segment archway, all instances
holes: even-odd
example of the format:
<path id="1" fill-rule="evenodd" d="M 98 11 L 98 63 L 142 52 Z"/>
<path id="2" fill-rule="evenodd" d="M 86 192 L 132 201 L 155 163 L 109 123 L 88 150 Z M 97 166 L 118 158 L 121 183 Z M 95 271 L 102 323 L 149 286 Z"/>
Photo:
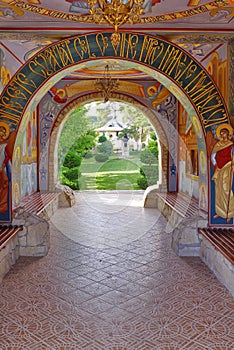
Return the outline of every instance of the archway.
<path id="1" fill-rule="evenodd" d="M 185 97 L 190 101 L 199 118 L 200 124 L 196 126 L 197 118 L 193 120 L 196 131 L 203 140 L 212 127 L 223 124 L 231 124 L 224 100 L 215 84 L 204 68 L 190 55 L 174 44 L 160 38 L 142 34 L 120 33 L 120 40 L 117 44 L 111 43 L 111 33 L 96 33 L 73 37 L 48 46 L 30 59 L 15 75 L 3 91 L 0 101 L 1 111 L 1 120 L 10 127 L 11 134 L 17 130 L 24 115 L 30 107 L 35 95 L 42 90 L 46 91 L 52 85 L 61 79 L 69 70 L 73 70 L 77 64 L 108 57 L 136 63 L 146 70 L 154 71 L 159 81 L 164 77 L 164 84 L 168 90 L 177 95 L 178 99 Z M 8 201 L 8 210 L 6 215 L 1 213 L 0 221 L 11 221 L 11 201 L 9 192 Z M 210 191 L 211 203 L 214 198 L 214 191 Z"/>
<path id="2" fill-rule="evenodd" d="M 98 93 L 93 93 L 74 100 L 65 107 L 58 116 L 54 124 L 51 135 L 50 142 L 49 165 L 50 169 L 49 176 L 49 190 L 53 191 L 55 186 L 58 182 L 58 165 L 56 160 L 58 159 L 57 152 L 57 148 L 60 135 L 62 129 L 65 121 L 73 110 L 73 109 L 86 104 L 93 101 L 100 101 L 104 98 L 100 92 Z M 133 105 L 138 109 L 145 115 L 152 125 L 157 132 L 158 140 L 160 145 L 159 164 L 160 170 L 159 185 L 161 189 L 166 189 L 166 177 L 165 175 L 167 171 L 166 167 L 168 155 L 167 153 L 168 147 L 168 136 L 161 124 L 156 113 L 144 106 L 136 100 L 131 97 L 125 95 L 120 93 L 110 93 L 110 100 L 114 101 L 123 102 Z M 166 157 L 166 162 L 165 160 L 162 164 L 162 152 L 164 155 L 164 160 Z"/>

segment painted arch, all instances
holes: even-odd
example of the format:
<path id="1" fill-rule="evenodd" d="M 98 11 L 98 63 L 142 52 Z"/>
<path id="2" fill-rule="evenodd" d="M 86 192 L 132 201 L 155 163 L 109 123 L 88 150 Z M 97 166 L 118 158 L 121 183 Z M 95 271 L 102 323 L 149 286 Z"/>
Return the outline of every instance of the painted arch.
<path id="1" fill-rule="evenodd" d="M 15 135 L 27 109 L 34 96 L 53 78 L 53 84 L 64 76 L 68 70 L 73 70 L 77 64 L 99 59 L 110 58 L 126 60 L 149 68 L 168 78 L 168 84 L 164 86 L 174 94 L 175 88 L 189 99 L 199 117 L 200 123 L 205 137 L 216 127 L 222 128 L 222 123 L 231 127 L 227 109 L 223 98 L 214 82 L 203 67 L 194 58 L 179 47 L 161 38 L 148 35 L 128 33 L 120 33 L 120 40 L 117 44 L 111 41 L 111 33 L 99 33 L 75 36 L 50 45 L 29 59 L 13 77 L 4 90 L 0 98 L 0 115 L 1 121 L 10 137 L 1 143 L 1 148 L 5 147 L 5 151 L 14 145 Z M 10 221 L 11 203 L 10 197 L 11 185 L 9 175 L 8 198 L 8 210 L 0 213 L 0 221 Z M 215 201 L 213 189 L 210 194 L 210 202 Z M 5 143 L 9 143 L 7 149 Z"/>

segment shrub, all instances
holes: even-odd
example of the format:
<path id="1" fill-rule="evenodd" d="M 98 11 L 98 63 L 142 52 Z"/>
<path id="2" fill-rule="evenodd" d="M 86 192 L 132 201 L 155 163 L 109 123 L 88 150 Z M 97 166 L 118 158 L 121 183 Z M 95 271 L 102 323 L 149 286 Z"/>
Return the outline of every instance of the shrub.
<path id="1" fill-rule="evenodd" d="M 79 190 L 79 186 L 78 179 L 77 170 L 75 175 L 74 177 L 74 180 L 70 180 L 66 177 L 65 172 L 67 171 L 63 171 L 61 178 L 61 183 L 64 185 L 68 186 L 74 190 Z M 69 174 L 68 177 L 70 177 Z M 72 179 L 72 176 L 71 177 Z"/>
<path id="2" fill-rule="evenodd" d="M 144 190 L 148 187 L 148 182 L 146 178 L 146 177 L 143 176 L 137 179 L 137 183 L 140 188 Z"/>
<path id="3" fill-rule="evenodd" d="M 72 168 L 80 166 L 82 159 L 78 154 L 72 151 L 69 151 L 66 155 L 64 160 L 63 165 L 64 166 L 68 168 Z"/>
<path id="4" fill-rule="evenodd" d="M 155 133 L 154 132 L 150 132 L 150 138 L 155 141 L 157 140 L 157 137 Z"/>
<path id="5" fill-rule="evenodd" d="M 154 155 L 157 160 L 158 158 L 158 145 L 157 141 L 149 141 L 147 149 L 149 149 L 153 155 Z"/>
<path id="6" fill-rule="evenodd" d="M 85 155 L 86 160 L 87 159 L 92 157 L 93 155 L 94 154 L 90 151 L 88 151 Z"/>
<path id="7" fill-rule="evenodd" d="M 132 155 L 139 153 L 139 151 L 135 149 L 133 149 L 129 151 L 129 154 Z"/>
<path id="8" fill-rule="evenodd" d="M 99 153 L 103 153 L 109 155 L 112 153 L 113 146 L 111 142 L 110 141 L 106 141 L 101 144 L 97 146 L 97 149 Z"/>
<path id="9" fill-rule="evenodd" d="M 147 164 L 151 164 L 149 165 L 157 163 L 157 159 L 149 149 L 145 149 L 145 150 L 141 152 L 140 157 L 141 162 Z"/>
<path id="10" fill-rule="evenodd" d="M 80 174 L 79 167 L 77 167 L 69 169 L 64 172 L 64 176 L 70 181 L 73 181 L 77 180 Z"/>
<path id="11" fill-rule="evenodd" d="M 99 137 L 98 140 L 99 143 L 103 143 L 103 142 L 107 141 L 107 140 L 106 136 L 103 135 Z"/>
<path id="12" fill-rule="evenodd" d="M 148 179 L 157 179 L 158 177 L 158 169 L 157 165 L 153 165 L 149 166 L 150 165 L 145 165 L 140 168 L 140 173 L 141 175 L 146 177 Z"/>
<path id="13" fill-rule="evenodd" d="M 97 153 L 95 156 L 95 160 L 98 162 L 106 162 L 109 158 L 108 154 L 102 153 Z"/>

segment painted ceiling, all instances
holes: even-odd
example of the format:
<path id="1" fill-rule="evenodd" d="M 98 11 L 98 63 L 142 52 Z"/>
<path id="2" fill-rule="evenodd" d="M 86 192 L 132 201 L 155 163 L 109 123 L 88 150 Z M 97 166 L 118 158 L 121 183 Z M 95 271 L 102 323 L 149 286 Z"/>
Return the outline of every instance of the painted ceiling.
<path id="1" fill-rule="evenodd" d="M 132 25 L 128 23 L 123 26 L 129 28 L 160 29 L 164 28 L 173 29 L 193 28 L 198 29 L 202 27 L 206 29 L 220 29 L 229 30 L 233 29 L 234 0 L 212 0 L 214 1 L 200 0 L 142 0 L 142 13 L 140 17 L 139 23 Z M 9 27 L 14 28 L 22 27 L 27 28 L 51 29 L 56 28 L 81 28 L 86 29 L 92 27 L 93 30 L 97 26 L 91 18 L 89 11 L 89 6 L 86 0 L 26 0 L 22 1 L 18 0 L 0 0 L 0 29 Z M 108 6 L 104 4 L 112 1 L 110 0 L 97 0 L 96 7 Z M 125 4 L 132 0 L 122 0 Z M 108 27 L 108 25 L 102 25 L 102 28 Z"/>
<path id="2" fill-rule="evenodd" d="M 126 23 L 120 29 L 160 35 L 167 39 L 172 41 L 190 53 L 201 63 L 215 50 L 222 45 L 225 52 L 225 42 L 233 37 L 234 25 L 234 0 L 142 0 L 142 14 L 136 24 Z M 12 54 L 22 64 L 38 51 L 53 42 L 68 36 L 95 30 L 113 30 L 109 24 L 96 24 L 91 17 L 88 4 L 86 0 L 0 0 L 0 41 Z M 97 64 L 92 62 L 84 67 L 70 73 L 68 78 L 72 80 L 79 79 L 91 79 L 102 75 L 107 62 L 103 61 Z M 137 70 L 123 67 L 117 59 L 109 63 L 111 74 L 117 78 L 139 79 L 143 80 L 147 79 L 147 75 Z M 111 2 L 111 0 L 97 0 L 96 7 L 101 6 Z M 134 0 L 121 0 L 125 4 Z"/>

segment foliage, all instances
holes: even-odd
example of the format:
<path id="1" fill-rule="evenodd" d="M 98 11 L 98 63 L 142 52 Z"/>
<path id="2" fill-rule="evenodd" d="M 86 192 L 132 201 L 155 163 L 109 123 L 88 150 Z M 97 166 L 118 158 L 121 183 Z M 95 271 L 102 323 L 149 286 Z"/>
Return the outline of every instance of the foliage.
<path id="1" fill-rule="evenodd" d="M 100 143 L 104 143 L 103 142 L 107 141 L 107 140 L 106 136 L 102 135 L 98 138 L 98 142 Z"/>
<path id="2" fill-rule="evenodd" d="M 93 153 L 90 151 L 88 151 L 85 155 L 85 159 L 88 159 L 93 157 Z"/>
<path id="3" fill-rule="evenodd" d="M 140 188 L 144 190 L 148 187 L 148 182 L 146 178 L 147 177 L 142 176 L 141 177 L 137 179 L 137 183 Z"/>
<path id="4" fill-rule="evenodd" d="M 156 164 L 157 162 L 157 160 L 153 153 L 147 148 L 145 150 L 141 152 L 140 157 L 141 162 L 145 164 Z"/>
<path id="5" fill-rule="evenodd" d="M 103 153 L 109 155 L 112 153 L 113 146 L 111 142 L 110 141 L 106 141 L 101 144 L 97 146 L 97 150 L 99 153 Z"/>
<path id="6" fill-rule="evenodd" d="M 95 156 L 95 160 L 98 162 L 106 162 L 109 158 L 108 154 L 102 153 L 97 153 Z"/>
<path id="7" fill-rule="evenodd" d="M 74 190 L 79 190 L 79 185 L 78 180 L 79 172 L 78 174 L 76 169 L 75 176 L 69 176 L 68 174 L 70 171 L 72 172 L 74 168 L 73 169 L 63 168 L 63 171 L 61 176 L 61 180 L 60 180 L 63 185 L 67 185 L 68 186 Z M 68 177 L 72 178 L 73 177 L 75 178 L 73 180 L 69 180 Z"/>
<path id="8" fill-rule="evenodd" d="M 153 154 L 156 159 L 158 159 L 158 144 L 157 139 L 155 142 L 154 140 L 150 140 L 148 143 L 147 149 L 149 149 L 152 154 Z"/>
<path id="9" fill-rule="evenodd" d="M 69 151 L 65 157 L 63 164 L 66 167 L 70 169 L 76 167 L 80 166 L 82 159 L 78 154 L 72 151 Z"/>
<path id="10" fill-rule="evenodd" d="M 127 130 L 128 136 L 132 134 L 136 142 L 140 139 L 143 143 L 146 139 L 146 135 L 147 136 L 149 132 L 153 130 L 151 124 L 145 116 L 140 110 L 129 104 L 124 103 L 126 104 L 123 104 L 123 112 L 122 110 L 123 117 L 123 121 L 128 124 L 131 125 L 131 129 L 130 134 Z"/>
<path id="11" fill-rule="evenodd" d="M 88 152 L 95 146 L 95 142 L 96 136 L 94 136 L 86 132 L 87 133 L 83 133 L 80 137 L 76 139 L 71 148 L 83 157 L 85 157 Z"/>
<path id="12" fill-rule="evenodd" d="M 143 177 L 144 175 L 148 180 L 153 179 L 157 180 L 158 176 L 158 166 L 156 164 L 149 166 L 150 165 L 145 165 L 140 168 L 140 173 Z"/>
<path id="13" fill-rule="evenodd" d="M 59 159 L 62 159 L 72 147 L 74 143 L 83 133 L 88 131 L 90 128 L 90 120 L 91 119 L 86 116 L 88 110 L 83 106 L 73 111 L 66 121 L 60 136 L 59 145 L 58 149 Z"/>
<path id="14" fill-rule="evenodd" d="M 121 140 L 124 136 L 126 133 L 129 138 L 132 138 L 137 141 L 139 138 L 139 133 L 136 127 L 130 127 L 128 128 L 124 128 L 118 135 L 118 139 L 120 139 Z"/>
<path id="15" fill-rule="evenodd" d="M 70 181 L 74 181 L 77 180 L 80 174 L 79 169 L 79 167 L 75 167 L 73 168 L 68 169 L 64 171 L 63 172 L 64 176 Z"/>
<path id="16" fill-rule="evenodd" d="M 156 136 L 155 132 L 150 132 L 150 138 L 155 141 L 157 140 L 157 136 Z"/>

